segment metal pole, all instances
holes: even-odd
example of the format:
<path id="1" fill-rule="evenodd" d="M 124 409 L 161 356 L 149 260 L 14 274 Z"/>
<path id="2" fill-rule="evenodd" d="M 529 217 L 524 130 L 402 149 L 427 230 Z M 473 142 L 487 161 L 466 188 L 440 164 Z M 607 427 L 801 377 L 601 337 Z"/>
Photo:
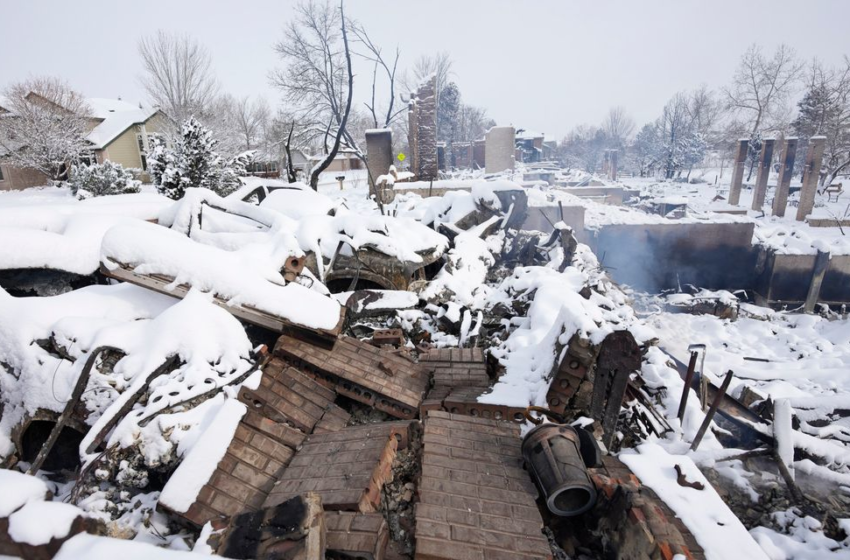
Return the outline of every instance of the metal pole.
<path id="1" fill-rule="evenodd" d="M 714 399 L 698 432 L 690 448 L 691 451 L 696 451 L 700 444 L 718 408 L 724 397 L 733 377 L 733 373 L 731 370 L 727 372 L 726 376 L 717 392 Z"/>
<path id="2" fill-rule="evenodd" d="M 687 372 L 685 377 L 683 390 L 680 402 L 677 416 L 680 421 L 683 421 L 686 405 L 691 388 L 692 383 L 695 372 L 696 364 L 698 353 L 694 351 L 691 354 Z"/>

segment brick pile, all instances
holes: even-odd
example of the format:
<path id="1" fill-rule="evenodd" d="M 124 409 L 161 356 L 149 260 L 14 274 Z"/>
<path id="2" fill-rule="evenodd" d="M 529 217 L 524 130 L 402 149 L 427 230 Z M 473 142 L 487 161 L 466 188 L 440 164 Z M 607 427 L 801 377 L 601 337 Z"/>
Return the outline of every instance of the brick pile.
<path id="1" fill-rule="evenodd" d="M 313 434 L 306 439 L 265 500 L 264 507 L 275 506 L 295 496 L 308 492 L 314 492 L 321 496 L 325 510 L 346 510 L 367 513 L 376 511 L 380 503 L 381 489 L 385 483 L 392 478 L 392 464 L 397 450 L 407 445 L 410 422 L 396 421 L 347 427 L 335 433 Z"/>
<path id="2" fill-rule="evenodd" d="M 334 405 L 335 393 L 306 374 L 294 368 L 287 366 L 281 359 L 272 359 L 264 368 L 261 383 L 257 390 L 242 388 L 239 397 L 242 402 L 267 417 L 307 433 L 311 433 L 314 428 L 329 411 L 332 416 L 340 417 L 340 411 L 331 409 L 339 408 Z"/>
<path id="3" fill-rule="evenodd" d="M 480 348 L 463 349 L 459 348 L 441 348 L 428 351 L 419 355 L 420 361 L 429 373 L 433 374 L 433 386 L 438 387 L 458 387 L 465 386 L 486 387 L 491 384 L 483 354 Z"/>
<path id="4" fill-rule="evenodd" d="M 342 429 L 350 416 L 333 403 L 334 393 L 308 376 L 286 365 L 280 359 L 273 359 L 264 368 L 260 386 L 255 390 L 242 388 L 238 398 L 249 407 L 247 414 L 243 417 L 227 450 L 210 479 L 202 488 L 195 503 L 184 513 L 175 513 L 198 527 L 215 518 L 255 511 L 262 507 L 273 487 L 309 433 L 313 431 L 328 433 Z"/>
<path id="5" fill-rule="evenodd" d="M 327 550 L 343 557 L 367 560 L 383 560 L 389 535 L 386 521 L 380 513 L 365 513 L 339 512 L 325 512 L 325 521 Z"/>
<path id="6" fill-rule="evenodd" d="M 338 393 L 387 413 L 397 418 L 408 419 L 414 418 L 429 384 L 429 378 L 421 366 L 396 352 L 388 351 L 352 337 L 340 337 L 331 348 L 313 345 L 307 342 L 285 335 L 280 337 L 274 351 L 276 355 L 291 361 L 299 368 Z"/>
<path id="7" fill-rule="evenodd" d="M 599 523 L 599 528 L 610 540 L 609 544 L 619 557 L 626 557 L 638 560 L 671 560 L 678 555 L 690 560 L 704 560 L 705 554 L 690 531 L 650 487 L 643 486 L 627 467 L 615 457 L 605 455 L 602 467 L 588 470 L 599 492 L 599 502 L 595 511 L 605 512 Z"/>
<path id="8" fill-rule="evenodd" d="M 425 421 L 423 444 L 422 474 L 418 489 L 420 501 L 416 506 L 416 558 L 426 560 L 448 559 L 457 560 L 517 560 L 550 559 L 552 555 L 547 539 L 542 534 L 543 522 L 535 501 L 537 492 L 528 474 L 522 467 L 519 427 L 508 423 L 430 410 Z"/>
<path id="9" fill-rule="evenodd" d="M 478 400 L 480 396 L 489 392 L 491 388 L 475 387 L 434 387 L 420 405 L 420 414 L 423 418 L 428 411 L 434 410 L 480 418 L 521 423 L 525 422 L 524 408 L 480 403 Z"/>

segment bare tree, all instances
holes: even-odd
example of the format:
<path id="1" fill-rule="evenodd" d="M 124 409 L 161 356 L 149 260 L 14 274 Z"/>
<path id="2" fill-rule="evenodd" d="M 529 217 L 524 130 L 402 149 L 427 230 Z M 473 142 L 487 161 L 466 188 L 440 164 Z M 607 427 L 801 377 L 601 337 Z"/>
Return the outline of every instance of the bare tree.
<path id="1" fill-rule="evenodd" d="M 153 35 L 140 40 L 138 46 L 144 70 L 141 81 L 152 103 L 158 106 L 178 124 L 193 115 L 201 117 L 217 94 L 218 87 L 211 69 L 211 59 L 208 51 L 190 36 L 170 33 L 161 30 Z"/>
<path id="2" fill-rule="evenodd" d="M 304 122 L 321 122 L 324 127 L 323 145 L 326 154 L 310 171 L 310 185 L 317 190 L 320 173 L 328 167 L 336 156 L 346 136 L 346 129 L 352 104 L 353 82 L 347 24 L 342 1 L 337 9 L 328 3 L 313 0 L 296 7 L 296 17 L 286 25 L 284 39 L 276 43 L 275 50 L 286 64 L 284 68 L 272 71 L 271 80 L 284 94 L 286 100 L 298 110 L 298 119 Z"/>
<path id="3" fill-rule="evenodd" d="M 624 107 L 618 106 L 610 109 L 603 123 L 602 127 L 611 142 L 618 146 L 623 146 L 627 144 L 635 130 L 635 122 L 629 115 Z"/>
<path id="4" fill-rule="evenodd" d="M 7 100 L 4 106 L 9 112 L 0 114 L 0 153 L 4 161 L 15 167 L 36 169 L 54 180 L 66 179 L 69 168 L 91 149 L 91 144 L 84 138 L 88 129 L 91 111 L 83 97 L 58 78 L 42 77 L 31 79 L 12 85 L 4 92 Z"/>
<path id="5" fill-rule="evenodd" d="M 802 70 L 803 64 L 799 62 L 793 49 L 784 44 L 779 46 L 771 57 L 765 56 L 760 47 L 754 44 L 745 52 L 733 77 L 731 86 L 724 90 L 729 109 L 743 118 L 751 136 L 754 136 L 763 130 L 780 126 L 782 118 L 786 115 L 787 101 Z"/>
<path id="6" fill-rule="evenodd" d="M 400 51 L 397 46 L 391 60 L 384 58 L 382 49 L 374 43 L 362 25 L 353 21 L 351 25 L 352 32 L 360 46 L 360 51 L 356 54 L 373 63 L 373 70 L 370 102 L 365 104 L 371 115 L 374 128 L 387 128 L 402 114 L 406 107 L 395 111 L 396 79 Z M 386 110 L 381 112 L 377 107 L 377 93 L 379 81 L 378 74 L 380 68 L 388 89 L 388 98 Z"/>
<path id="7" fill-rule="evenodd" d="M 270 112 L 268 104 L 265 99 L 261 97 L 254 100 L 247 96 L 237 100 L 233 107 L 234 111 L 234 122 L 243 150 L 255 150 L 260 145 L 263 129 L 270 116 Z"/>

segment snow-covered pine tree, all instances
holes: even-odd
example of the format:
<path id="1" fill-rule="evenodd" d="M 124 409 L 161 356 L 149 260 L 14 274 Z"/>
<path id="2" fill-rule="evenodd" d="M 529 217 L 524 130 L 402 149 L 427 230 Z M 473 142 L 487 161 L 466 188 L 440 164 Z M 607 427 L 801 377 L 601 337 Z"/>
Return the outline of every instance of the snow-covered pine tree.
<path id="1" fill-rule="evenodd" d="M 175 200 L 182 198 L 187 188 L 207 188 L 222 196 L 230 194 L 240 186 L 239 177 L 246 174 L 246 168 L 250 161 L 248 153 L 241 154 L 226 164 L 215 150 L 217 142 L 208 129 L 192 117 L 183 123 L 173 152 L 164 147 L 156 146 L 157 153 L 153 156 L 159 167 L 164 161 L 164 168 L 156 168 L 160 178 L 158 184 L 154 181 L 159 192 Z"/>
<path id="2" fill-rule="evenodd" d="M 181 173 L 181 178 L 184 188 L 197 187 L 203 187 L 215 190 L 216 182 L 213 171 L 220 165 L 221 159 L 214 149 L 217 143 L 211 132 L 192 116 L 181 126 L 181 136 L 177 151 L 178 163 Z"/>
<path id="3" fill-rule="evenodd" d="M 173 157 L 173 153 L 167 147 L 165 141 L 162 137 L 153 135 L 149 137 L 149 148 L 147 154 L 147 168 L 152 180 L 153 184 L 158 187 L 162 184 L 162 179 L 168 164 L 169 158 Z"/>

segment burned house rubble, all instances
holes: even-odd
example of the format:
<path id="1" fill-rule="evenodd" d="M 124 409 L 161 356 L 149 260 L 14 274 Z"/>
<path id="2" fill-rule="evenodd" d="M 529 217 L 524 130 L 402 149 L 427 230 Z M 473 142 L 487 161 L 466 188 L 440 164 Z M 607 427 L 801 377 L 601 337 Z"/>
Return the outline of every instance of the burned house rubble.
<path id="1" fill-rule="evenodd" d="M 72 558 L 98 547 L 109 554 L 142 556 L 155 545 L 178 556 L 191 552 L 232 558 L 507 559 L 627 558 L 632 559 L 765 558 L 786 539 L 806 539 L 827 552 L 848 549 L 850 384 L 833 378 L 850 367 L 849 324 L 833 279 L 844 265 L 834 259 L 803 280 L 808 314 L 776 310 L 776 294 L 800 291 L 775 278 L 785 252 L 770 225 L 686 203 L 671 212 L 648 192 L 633 203 L 572 195 L 571 190 L 618 188 L 614 153 L 610 180 L 597 187 L 565 171 L 548 170 L 552 184 L 515 182 L 527 170 L 510 151 L 504 173 L 474 179 L 380 183 L 391 192 L 376 204 L 360 187 L 334 197 L 296 186 L 256 184 L 230 198 L 197 188 L 175 203 L 149 193 L 19 207 L 0 230 L 0 472 L 0 555 L 28 558 Z M 428 115 L 428 90 L 412 101 L 420 127 Z M 427 135 L 421 132 L 416 157 L 428 167 Z M 844 245 L 838 239 L 831 248 L 840 262 Z M 716 269 L 725 256 L 729 272 Z"/>

